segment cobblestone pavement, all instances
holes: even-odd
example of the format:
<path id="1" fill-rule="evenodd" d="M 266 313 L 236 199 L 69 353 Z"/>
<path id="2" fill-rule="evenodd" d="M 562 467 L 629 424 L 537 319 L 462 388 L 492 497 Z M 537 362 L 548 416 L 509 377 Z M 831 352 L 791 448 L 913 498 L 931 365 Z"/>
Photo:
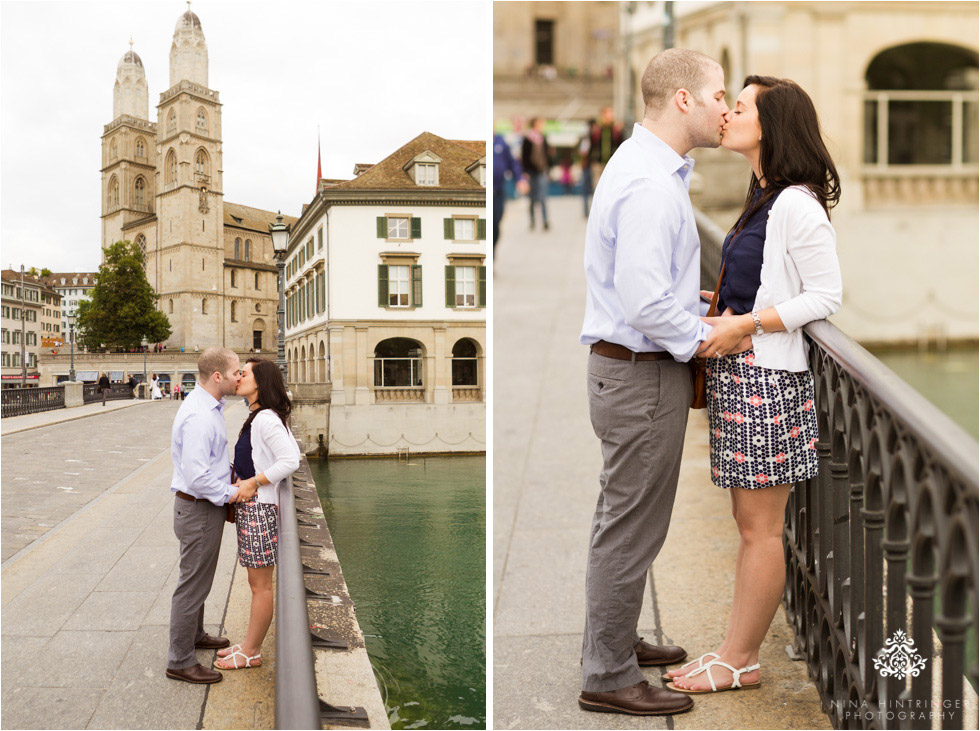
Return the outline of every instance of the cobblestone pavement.
<path id="1" fill-rule="evenodd" d="M 3 467 L 0 482 L 2 489 L 2 509 L 0 513 L 0 555 L 4 561 L 56 526 L 163 450 L 169 450 L 170 429 L 180 402 L 163 400 L 3 436 Z"/>

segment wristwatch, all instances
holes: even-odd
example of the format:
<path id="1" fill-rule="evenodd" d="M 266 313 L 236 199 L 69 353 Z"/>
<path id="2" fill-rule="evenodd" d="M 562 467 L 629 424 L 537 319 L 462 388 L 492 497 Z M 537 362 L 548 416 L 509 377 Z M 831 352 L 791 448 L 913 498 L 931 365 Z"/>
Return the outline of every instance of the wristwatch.
<path id="1" fill-rule="evenodd" d="M 760 335 L 764 334 L 764 332 L 759 315 L 758 311 L 752 311 L 751 315 L 755 328 L 755 334 Z"/>

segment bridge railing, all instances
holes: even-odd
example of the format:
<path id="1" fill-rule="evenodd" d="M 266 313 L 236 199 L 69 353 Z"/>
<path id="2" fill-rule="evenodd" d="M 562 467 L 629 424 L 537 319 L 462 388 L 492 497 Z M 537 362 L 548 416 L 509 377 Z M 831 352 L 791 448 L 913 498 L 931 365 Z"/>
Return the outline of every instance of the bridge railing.
<path id="1" fill-rule="evenodd" d="M 65 404 L 64 387 L 31 388 L 12 388 L 0 390 L 0 416 L 4 418 L 35 413 L 62 408 Z"/>
<path id="2" fill-rule="evenodd" d="M 978 679 L 977 657 L 967 658 L 967 647 L 976 647 L 978 614 L 978 444 L 972 437 L 862 347 L 826 320 L 805 326 L 811 370 L 814 374 L 818 428 L 819 476 L 792 486 L 783 533 L 787 570 L 784 606 L 795 635 L 795 650 L 805 663 L 835 728 L 932 728 L 932 719 L 942 713 L 942 729 L 963 729 L 965 680 L 976 690 Z M 724 232 L 701 212 L 696 211 L 702 247 L 702 289 L 715 288 Z"/>

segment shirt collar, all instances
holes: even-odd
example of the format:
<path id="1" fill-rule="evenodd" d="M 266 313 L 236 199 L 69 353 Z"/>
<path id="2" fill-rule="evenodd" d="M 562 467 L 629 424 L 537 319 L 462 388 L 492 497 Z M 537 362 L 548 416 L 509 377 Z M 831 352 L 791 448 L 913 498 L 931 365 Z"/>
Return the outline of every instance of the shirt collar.
<path id="1" fill-rule="evenodd" d="M 650 153 L 669 174 L 677 173 L 686 184 L 693 170 L 695 160 L 688 155 L 681 156 L 666 143 L 640 123 L 635 123 L 632 139 L 635 139 L 642 149 Z"/>
<path id="2" fill-rule="evenodd" d="M 204 399 L 205 407 L 209 410 L 216 408 L 219 412 L 223 413 L 223 408 L 225 404 L 225 399 L 223 398 L 219 400 L 216 399 L 202 387 L 198 384 L 193 391 L 200 391 L 202 395 L 199 397 Z"/>

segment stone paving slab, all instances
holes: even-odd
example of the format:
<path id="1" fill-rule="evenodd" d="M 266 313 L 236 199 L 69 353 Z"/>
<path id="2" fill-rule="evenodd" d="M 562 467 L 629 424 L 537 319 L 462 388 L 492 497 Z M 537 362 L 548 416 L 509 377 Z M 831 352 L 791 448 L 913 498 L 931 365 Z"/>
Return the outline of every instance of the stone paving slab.
<path id="1" fill-rule="evenodd" d="M 493 549 L 494 565 L 494 727 L 557 729 L 620 728 L 830 728 L 803 663 L 791 662 L 784 649 L 792 633 L 779 609 L 762 651 L 763 689 L 696 698 L 694 711 L 671 717 L 633 717 L 582 712 L 576 702 L 581 680 L 579 663 L 584 612 L 584 577 L 589 525 L 597 496 L 601 454 L 589 420 L 585 383 L 587 348 L 578 344 L 585 296 L 583 265 L 584 224 L 580 199 L 550 199 L 551 232 L 527 232 L 526 205 L 508 205 L 494 273 L 494 441 Z M 668 538 L 651 572 L 640 622 L 640 634 L 656 644 L 682 644 L 694 655 L 713 649 L 723 637 L 731 604 L 736 536 L 728 494 L 709 483 L 706 414 L 694 411 L 689 420 L 679 486 Z M 660 684 L 658 670 L 644 670 L 650 683 Z"/>
<path id="2" fill-rule="evenodd" d="M 101 402 L 19 416 L 7 417 L 0 420 L 0 435 L 4 436 L 49 425 L 85 418 L 89 416 L 100 414 L 141 405 L 155 403 L 151 401 L 130 399 L 109 401 L 103 406 Z"/>

